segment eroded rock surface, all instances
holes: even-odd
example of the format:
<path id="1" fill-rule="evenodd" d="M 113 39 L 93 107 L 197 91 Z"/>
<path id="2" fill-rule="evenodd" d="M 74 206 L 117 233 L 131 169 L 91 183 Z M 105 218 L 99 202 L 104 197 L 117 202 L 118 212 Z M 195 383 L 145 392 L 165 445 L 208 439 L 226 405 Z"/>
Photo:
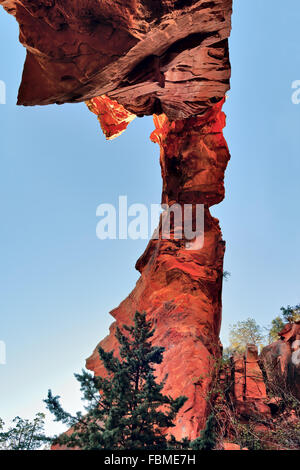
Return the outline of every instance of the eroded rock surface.
<path id="1" fill-rule="evenodd" d="M 222 392 L 216 398 L 214 407 L 217 418 L 219 433 L 219 442 L 218 447 L 227 450 L 231 450 L 232 442 L 250 450 L 299 450 L 300 440 L 299 379 L 299 365 L 297 370 L 296 363 L 300 357 L 300 341 L 298 341 L 300 330 L 300 322 L 286 325 L 279 334 L 280 340 L 276 341 L 264 348 L 259 356 L 256 345 L 248 345 L 245 354 L 233 355 L 228 362 L 223 363 L 220 371 L 218 384 Z"/>
<path id="2" fill-rule="evenodd" d="M 181 119 L 206 112 L 207 108 L 223 98 L 229 87 L 230 68 L 227 41 L 230 31 L 232 0 L 160 0 L 80 0 L 0 0 L 0 4 L 16 17 L 20 25 L 20 41 L 28 49 L 19 96 L 19 104 L 30 105 L 84 101 L 105 94 L 122 105 L 129 111 L 139 116 L 163 112 L 171 119 Z"/>
<path id="3" fill-rule="evenodd" d="M 223 259 L 225 246 L 218 221 L 210 215 L 209 207 L 221 201 L 224 196 L 223 177 L 229 158 L 229 152 L 222 131 L 225 124 L 225 118 L 221 103 L 214 106 L 205 116 L 172 122 L 164 115 L 154 117 L 156 128 L 152 135 L 152 141 L 159 143 L 161 149 L 160 158 L 163 182 L 162 202 L 170 206 L 176 202 L 181 206 L 186 203 L 205 205 L 205 225 L 204 244 L 201 249 L 187 250 L 185 240 L 163 239 L 160 232 L 159 238 L 150 242 L 144 254 L 138 261 L 136 267 L 142 274 L 134 290 L 120 306 L 111 312 L 116 321 L 111 328 L 110 335 L 99 344 L 107 350 L 117 349 L 117 344 L 114 336 L 115 328 L 129 322 L 133 317 L 136 310 L 147 312 L 148 319 L 152 320 L 156 329 L 154 343 L 165 347 L 164 362 L 156 371 L 160 380 L 168 373 L 165 391 L 175 397 L 184 394 L 189 398 L 178 418 L 176 428 L 171 430 L 179 439 L 185 436 L 195 438 L 204 424 L 209 410 L 206 399 L 209 392 L 215 361 L 221 354 L 219 335 L 221 320 L 221 296 L 223 273 Z M 105 373 L 102 365 L 98 359 L 97 347 L 93 354 L 87 361 L 87 367 L 97 374 Z"/>
<path id="4" fill-rule="evenodd" d="M 224 251 L 225 247 L 218 221 L 210 213 L 209 208 L 224 198 L 224 174 L 229 158 L 229 152 L 222 132 L 226 121 L 222 106 L 229 86 L 230 68 L 228 49 L 232 0 L 163 0 L 159 1 L 147 0 L 39 0 L 0 0 L 1 4 L 16 17 L 20 25 L 20 40 L 28 50 L 18 100 L 19 104 L 30 105 L 87 101 L 88 108 L 97 115 L 108 139 L 121 133 L 135 116 L 154 114 L 155 129 L 151 139 L 160 145 L 160 158 L 163 183 L 162 202 L 167 205 L 205 204 L 204 245 L 194 245 L 187 250 L 186 240 L 163 239 L 161 235 L 151 241 L 136 266 L 141 275 L 135 289 L 119 307 L 111 312 L 116 321 L 112 326 L 110 335 L 100 342 L 106 350 L 117 349 L 114 333 L 117 324 L 121 326 L 130 322 L 136 310 L 145 311 L 156 328 L 154 343 L 166 348 L 163 364 L 156 370 L 160 380 L 168 374 L 165 391 L 175 396 L 185 394 L 189 399 L 178 417 L 174 434 L 179 438 L 186 436 L 196 438 L 203 427 L 209 410 L 206 398 L 210 390 L 215 361 L 220 357 L 221 348 L 219 340 Z M 87 361 L 87 367 L 97 374 L 105 373 L 96 351 Z"/>
<path id="5" fill-rule="evenodd" d="M 263 374 L 259 364 L 258 351 L 256 346 L 249 344 L 244 355 L 235 355 L 232 359 L 232 367 L 230 373 L 232 377 L 232 391 L 233 401 L 238 414 L 246 418 L 249 418 L 262 415 L 266 416 L 270 416 L 270 408 L 267 404 L 268 399 L 266 387 Z"/>
<path id="6" fill-rule="evenodd" d="M 278 388 L 278 393 L 286 391 L 289 392 L 300 400 L 300 322 L 287 324 L 279 334 L 280 339 L 264 348 L 260 356 L 260 360 L 269 382 L 274 385 L 272 386 Z"/>

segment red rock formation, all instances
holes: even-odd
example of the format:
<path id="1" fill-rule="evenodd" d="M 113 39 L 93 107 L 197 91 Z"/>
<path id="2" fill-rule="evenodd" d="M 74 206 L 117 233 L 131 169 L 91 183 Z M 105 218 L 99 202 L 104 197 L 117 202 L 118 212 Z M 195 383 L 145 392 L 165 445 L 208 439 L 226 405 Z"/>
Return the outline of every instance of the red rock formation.
<path id="1" fill-rule="evenodd" d="M 300 400 L 300 322 L 287 324 L 279 334 L 280 339 L 264 348 L 260 356 L 260 360 L 269 382 L 276 388 L 277 386 L 279 395 L 281 391 L 289 391 Z"/>
<path id="2" fill-rule="evenodd" d="M 238 414 L 247 418 L 258 415 L 270 416 L 270 409 L 267 403 L 268 400 L 266 388 L 262 371 L 259 364 L 257 346 L 249 344 L 245 355 L 237 355 L 232 358 L 233 386 L 233 396 L 234 404 Z"/>
<path id="3" fill-rule="evenodd" d="M 230 156 L 222 132 L 225 122 L 220 103 L 214 106 L 205 116 L 172 122 L 163 115 L 154 117 L 156 128 L 152 135 L 152 140 L 160 144 L 163 185 L 162 202 L 168 205 L 190 203 L 205 204 L 205 230 L 204 245 L 201 250 L 186 250 L 185 240 L 166 240 L 161 237 L 157 240 L 151 240 L 144 254 L 137 262 L 137 268 L 141 273 L 141 277 L 132 293 L 119 307 L 111 312 L 116 321 L 111 328 L 110 335 L 99 344 L 107 350 L 116 349 L 117 345 L 114 335 L 116 325 L 121 326 L 132 318 L 136 310 L 145 311 L 156 327 L 154 342 L 165 347 L 164 363 L 157 370 L 159 380 L 168 374 L 165 391 L 174 396 L 185 394 L 189 399 L 178 418 L 175 433 L 178 438 L 185 436 L 196 437 L 203 426 L 208 412 L 206 397 L 211 383 L 214 360 L 220 356 L 219 334 L 221 318 L 221 295 L 223 267 L 224 244 L 218 222 L 209 212 L 209 206 L 221 201 L 224 196 L 223 177 Z M 97 374 L 103 374 L 104 370 L 99 360 L 96 348 L 93 354 L 87 361 L 87 367 Z"/>
<path id="4" fill-rule="evenodd" d="M 101 0 L 39 0 L 0 0 L 0 4 L 16 17 L 20 25 L 20 41 L 28 49 L 19 96 L 19 104 L 29 105 L 72 102 L 79 102 L 105 94 L 138 116 L 163 112 L 171 119 L 181 119 L 203 113 L 218 100 L 222 99 L 229 88 L 230 69 L 227 40 L 229 36 L 232 0 L 160 0 Z"/>
<path id="5" fill-rule="evenodd" d="M 280 381 L 277 375 L 265 375 L 265 360 L 269 358 L 270 351 L 276 350 L 276 342 L 266 348 L 267 356 L 258 356 L 257 347 L 253 345 L 248 345 L 245 355 L 234 355 L 229 362 L 222 363 L 217 383 L 218 394 L 214 398 L 214 409 L 217 423 L 218 433 L 217 449 L 232 450 L 298 450 L 300 441 L 299 431 L 300 411 L 297 402 L 290 392 L 295 392 L 295 385 L 286 394 L 282 393 Z M 294 325 L 286 328 L 279 334 L 292 338 L 299 332 L 298 327 Z M 279 396 L 275 395 L 279 392 Z"/>
<path id="6" fill-rule="evenodd" d="M 245 378 L 246 376 L 245 385 L 245 400 L 264 400 L 267 396 L 266 391 L 266 387 L 264 382 L 263 375 L 258 362 L 258 353 L 256 345 L 248 345 L 246 353 L 245 362 Z"/>
<path id="7" fill-rule="evenodd" d="M 117 137 L 125 131 L 128 125 L 136 116 L 128 111 L 121 105 L 119 105 L 116 101 L 110 100 L 107 96 L 103 95 L 104 96 L 93 98 L 86 103 L 91 112 L 97 115 L 99 121 L 103 132 L 107 139 L 110 140 Z"/>
<path id="8" fill-rule="evenodd" d="M 229 158 L 229 153 L 222 131 L 225 124 L 225 117 L 221 110 L 226 92 L 229 88 L 230 65 L 228 55 L 228 45 L 232 0 L 122 0 L 80 0 L 0 0 L 1 4 L 16 17 L 20 25 L 20 40 L 28 49 L 18 103 L 28 105 L 88 101 L 89 108 L 98 116 L 106 136 L 110 138 L 124 130 L 134 115 L 156 114 L 154 120 L 156 128 L 151 139 L 159 144 L 163 184 L 162 202 L 166 204 L 205 204 L 204 245 L 187 250 L 185 240 L 162 239 L 151 240 L 144 254 L 136 263 L 141 276 L 133 292 L 112 313 L 117 322 L 111 326 L 111 334 L 100 343 L 105 349 L 116 348 L 114 336 L 115 326 L 130 322 L 136 310 L 145 311 L 156 327 L 155 343 L 166 347 L 164 362 L 157 372 L 160 379 L 168 374 L 165 391 L 175 396 L 185 394 L 189 400 L 178 418 L 175 433 L 177 437 L 196 437 L 203 426 L 208 412 L 206 395 L 209 391 L 214 360 L 220 355 L 219 333 L 221 320 L 221 301 L 224 247 L 218 220 L 210 215 L 209 207 L 220 202 L 224 196 L 224 174 Z M 103 373 L 103 368 L 95 351 L 86 365 L 96 373 Z"/>
<path id="9" fill-rule="evenodd" d="M 247 448 L 242 448 L 238 445 L 230 442 L 224 442 L 223 445 L 223 450 L 231 451 L 235 451 L 248 450 Z"/>

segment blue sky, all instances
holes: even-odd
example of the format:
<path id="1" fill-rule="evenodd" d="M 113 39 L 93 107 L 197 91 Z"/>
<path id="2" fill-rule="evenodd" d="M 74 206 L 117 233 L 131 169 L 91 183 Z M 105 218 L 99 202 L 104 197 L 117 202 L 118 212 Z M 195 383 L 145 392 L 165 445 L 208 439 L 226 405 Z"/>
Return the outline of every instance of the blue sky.
<path id="1" fill-rule="evenodd" d="M 101 241 L 96 238 L 96 208 L 101 203 L 117 203 L 119 195 L 127 195 L 129 204 L 139 202 L 147 205 L 160 202 L 161 183 L 159 163 L 159 148 L 148 140 L 153 127 L 151 117 L 135 120 L 121 137 L 111 142 L 106 142 L 95 116 L 89 112 L 84 104 L 27 108 L 17 107 L 15 103 L 25 55 L 24 49 L 18 42 L 18 30 L 15 20 L 0 9 L 0 77 L 7 85 L 7 105 L 0 105 L 0 207 L 1 215 L 0 250 L 0 340 L 5 341 L 7 349 L 7 365 L 0 365 L 0 416 L 7 420 L 18 414 L 30 417 L 36 412 L 44 409 L 42 402 L 49 387 L 64 397 L 64 403 L 73 411 L 80 406 L 79 394 L 72 373 L 81 369 L 97 342 L 106 335 L 112 319 L 108 312 L 119 304 L 133 288 L 138 277 L 133 265 L 146 246 L 146 240 L 111 240 Z M 235 1 L 230 49 L 232 68 L 231 88 L 225 108 L 227 123 L 225 133 L 232 156 L 226 175 L 226 200 L 211 211 L 219 219 L 227 245 L 225 269 L 231 272 L 231 278 L 224 284 L 222 340 L 226 343 L 229 324 L 251 317 L 267 326 L 282 306 L 299 302 L 300 258 L 299 175 L 300 169 L 299 148 L 300 106 L 291 104 L 292 82 L 300 78 L 299 25 L 300 4 L 298 0 L 289 0 L 285 3 L 272 0 Z M 47 431 L 60 430 L 47 419 Z"/>

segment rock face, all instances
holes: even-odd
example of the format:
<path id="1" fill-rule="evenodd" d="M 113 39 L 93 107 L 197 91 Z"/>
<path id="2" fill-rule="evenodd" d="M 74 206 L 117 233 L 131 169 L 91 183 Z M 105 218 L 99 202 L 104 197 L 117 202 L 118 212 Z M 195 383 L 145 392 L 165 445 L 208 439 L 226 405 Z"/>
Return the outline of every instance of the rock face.
<path id="1" fill-rule="evenodd" d="M 218 394 L 214 407 L 219 428 L 219 445 L 226 450 L 233 450 L 238 444 L 251 450 L 299 450 L 300 441 L 299 388 L 300 340 L 298 340 L 300 331 L 300 322 L 288 325 L 279 333 L 281 339 L 263 349 L 258 357 L 257 347 L 253 345 L 247 345 L 246 353 L 242 355 L 233 355 L 228 363 L 223 364 L 220 371 L 218 384 L 223 393 Z"/>
<path id="2" fill-rule="evenodd" d="M 175 239 L 172 235 L 182 228 L 183 222 L 173 223 L 170 239 L 162 237 L 162 215 L 157 239 L 152 239 L 136 266 L 141 275 L 135 289 L 111 314 L 116 320 L 101 346 L 108 350 L 116 349 L 115 328 L 131 321 L 136 310 L 146 312 L 156 328 L 154 343 L 165 347 L 164 363 L 156 370 L 159 380 L 167 376 L 165 392 L 175 396 L 184 394 L 189 398 L 172 431 L 177 438 L 198 436 L 209 411 L 207 398 L 215 369 L 214 363 L 221 353 L 219 338 L 221 319 L 221 300 L 225 243 L 217 220 L 211 216 L 209 208 L 224 198 L 224 174 L 230 155 L 222 132 L 225 125 L 225 116 L 222 110 L 226 92 L 229 88 L 230 68 L 228 49 L 232 0 L 101 0 L 39 0 L 0 0 L 1 4 L 16 17 L 20 25 L 20 41 L 28 48 L 18 104 L 29 105 L 86 101 L 89 109 L 97 115 L 107 139 L 122 133 L 135 115 L 154 114 L 155 130 L 150 138 L 160 146 L 160 159 L 163 184 L 162 202 L 168 206 L 190 204 L 195 209 L 197 204 L 204 204 L 204 244 L 200 235 L 188 246 L 185 239 Z M 87 367 L 97 374 L 105 373 L 96 351 L 87 361 Z M 187 217 L 193 226 L 197 225 L 195 211 Z"/>
<path id="3" fill-rule="evenodd" d="M 227 39 L 230 33 L 232 0 L 121 0 L 16 0 L 0 0 L 0 4 L 16 17 L 20 25 L 20 41 L 28 49 L 19 96 L 19 104 L 30 105 L 84 101 L 104 94 L 121 104 L 129 111 L 139 116 L 163 112 L 171 119 L 182 119 L 203 113 L 218 100 L 222 99 L 229 88 L 230 69 Z"/>
<path id="4" fill-rule="evenodd" d="M 86 103 L 90 111 L 97 115 L 102 130 L 108 141 L 117 137 L 125 131 L 128 125 L 136 116 L 128 111 L 121 105 L 115 101 L 109 99 L 107 96 L 103 95 L 103 96 L 93 98 Z"/>
<path id="5" fill-rule="evenodd" d="M 205 222 L 204 245 L 201 249 L 187 250 L 185 240 L 163 239 L 160 232 L 159 239 L 151 240 L 144 254 L 138 261 L 136 266 L 141 275 L 135 289 L 119 307 L 111 312 L 116 321 L 111 328 L 110 335 L 99 344 L 107 350 L 116 349 L 117 345 L 114 335 L 116 326 L 128 323 L 133 317 L 135 311 L 146 311 L 156 328 L 154 342 L 165 347 L 164 362 L 156 371 L 160 380 L 168 373 L 165 392 L 175 396 L 182 394 L 187 396 L 188 400 L 177 421 L 176 429 L 171 431 L 179 438 L 185 436 L 196 437 L 203 426 L 208 412 L 206 398 L 212 378 L 214 362 L 220 355 L 219 333 L 221 318 L 221 294 L 223 274 L 223 258 L 225 246 L 217 220 L 210 215 L 209 207 L 221 201 L 224 196 L 223 177 L 230 156 L 222 131 L 225 124 L 225 118 L 221 103 L 215 105 L 205 116 L 172 122 L 164 115 L 154 117 L 156 128 L 152 135 L 152 140 L 160 145 L 161 151 L 160 158 L 163 182 L 162 202 L 170 206 L 176 202 L 181 206 L 186 203 L 205 205 Z M 93 354 L 87 361 L 87 367 L 97 374 L 104 374 L 96 348 Z"/>
<path id="6" fill-rule="evenodd" d="M 248 450 L 246 449 L 242 449 L 239 445 L 232 443 L 228 442 L 224 442 L 223 445 L 223 450 L 228 451 L 233 451 Z"/>
<path id="7" fill-rule="evenodd" d="M 256 346 L 249 344 L 247 347 L 246 354 L 233 356 L 232 361 L 232 392 L 234 404 L 238 413 L 245 418 L 250 418 L 259 415 L 270 416 L 270 408 L 266 403 L 268 399 L 267 394 L 266 387 L 262 371 L 259 364 L 258 351 Z"/>
<path id="8" fill-rule="evenodd" d="M 256 345 L 248 344 L 245 355 L 232 355 L 230 362 L 230 366 L 227 366 L 220 376 L 220 383 L 230 391 L 231 402 L 234 406 L 237 413 L 241 418 L 249 419 L 258 417 L 263 418 L 269 418 L 273 414 L 277 413 L 281 404 L 283 408 L 287 406 L 287 394 L 300 399 L 300 322 L 286 324 L 284 328 L 279 334 L 280 339 L 264 348 L 259 356 Z"/>
<path id="9" fill-rule="evenodd" d="M 260 356 L 260 360 L 269 382 L 278 388 L 278 393 L 285 390 L 289 391 L 300 400 L 300 322 L 287 324 L 279 334 L 280 339 L 264 348 Z"/>

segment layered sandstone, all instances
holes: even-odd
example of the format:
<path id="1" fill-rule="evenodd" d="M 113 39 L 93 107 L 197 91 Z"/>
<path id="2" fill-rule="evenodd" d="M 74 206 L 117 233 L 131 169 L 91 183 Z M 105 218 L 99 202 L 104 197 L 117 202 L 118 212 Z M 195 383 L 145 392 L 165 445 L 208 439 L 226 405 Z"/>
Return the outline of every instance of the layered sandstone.
<path id="1" fill-rule="evenodd" d="M 229 158 L 229 153 L 222 131 L 225 124 L 225 118 L 221 103 L 216 105 L 202 117 L 197 117 L 173 122 L 163 115 L 154 117 L 156 128 L 152 135 L 152 141 L 159 143 L 161 149 L 160 158 L 163 182 L 162 202 L 170 206 L 175 203 L 182 205 L 188 203 L 205 205 L 205 223 L 204 244 L 202 248 L 187 249 L 186 240 L 163 239 L 161 229 L 158 239 L 151 240 L 144 254 L 138 261 L 136 267 L 142 274 L 134 290 L 120 306 L 111 312 L 116 321 L 110 329 L 110 335 L 99 344 L 107 350 L 117 349 L 117 343 L 114 335 L 117 324 L 120 327 L 132 320 L 135 311 L 145 311 L 156 328 L 154 343 L 165 347 L 164 362 L 157 370 L 157 375 L 161 381 L 168 373 L 165 391 L 175 397 L 182 394 L 188 396 L 188 401 L 178 417 L 176 428 L 172 432 L 179 438 L 186 436 L 195 438 L 204 424 L 208 412 L 207 397 L 213 376 L 214 364 L 221 353 L 219 341 L 219 335 L 221 319 L 221 296 L 223 273 L 223 259 L 225 246 L 218 221 L 210 215 L 209 207 L 221 201 L 224 196 L 224 174 Z M 93 354 L 87 361 L 87 367 L 97 374 L 105 373 L 96 349 Z"/>
<path id="2" fill-rule="evenodd" d="M 283 330 L 279 333 L 280 339 L 265 347 L 259 356 L 256 345 L 248 345 L 245 354 L 234 354 L 228 363 L 222 364 L 218 384 L 218 389 L 223 391 L 217 395 L 214 405 L 219 432 L 219 440 L 218 447 L 229 451 L 237 448 L 236 444 L 245 446 L 251 450 L 298 450 L 300 442 L 299 427 L 300 422 L 299 411 L 299 374 L 300 352 L 300 322 L 286 324 Z"/>
<path id="3" fill-rule="evenodd" d="M 267 404 L 268 400 L 266 386 L 262 370 L 259 364 L 258 351 L 256 346 L 248 343 L 246 353 L 242 355 L 234 355 L 232 358 L 232 367 L 230 373 L 232 377 L 232 386 L 231 388 L 234 406 L 238 414 L 245 418 L 249 418 L 262 415 L 266 417 L 270 416 L 270 408 Z"/>
<path id="4" fill-rule="evenodd" d="M 177 421 L 174 434 L 178 437 L 197 437 L 209 411 L 207 398 L 214 371 L 214 363 L 221 353 L 219 340 L 224 251 L 225 247 L 218 221 L 210 214 L 210 207 L 224 199 L 224 174 L 229 158 L 229 152 L 223 134 L 225 118 L 222 108 L 226 92 L 229 88 L 230 67 L 228 49 L 232 0 L 160 0 L 80 0 L 0 0 L 1 4 L 16 17 L 20 25 L 20 40 L 28 50 L 18 100 L 18 104 L 29 105 L 87 101 L 88 108 L 97 115 L 107 139 L 122 133 L 134 116 L 154 114 L 155 130 L 151 136 L 152 140 L 160 145 L 160 159 L 163 184 L 162 202 L 168 206 L 190 204 L 194 207 L 198 204 L 204 204 L 204 244 L 198 244 L 197 238 L 189 247 L 185 239 L 163 238 L 160 229 L 158 239 L 152 239 L 136 266 L 141 275 L 135 289 L 120 306 L 111 312 L 116 321 L 111 328 L 110 335 L 101 342 L 102 348 L 118 350 L 114 336 L 115 328 L 131 321 L 136 310 L 145 311 L 156 328 L 154 343 L 165 347 L 164 363 L 156 370 L 160 380 L 167 375 L 165 392 L 176 396 L 184 394 L 189 398 Z M 87 366 L 97 374 L 105 373 L 96 351 L 87 361 Z M 195 226 L 195 215 L 191 219 Z"/>
<path id="5" fill-rule="evenodd" d="M 203 113 L 218 100 L 222 99 L 229 88 L 230 69 L 227 39 L 230 33 L 230 27 L 232 0 L 154 0 L 39 0 L 0 0 L 0 4 L 16 17 L 20 25 L 20 42 L 28 49 L 18 103 L 28 105 L 74 102 L 84 101 L 104 94 L 121 104 L 129 111 L 139 116 L 164 112 L 171 119 L 180 119 Z"/>
<path id="6" fill-rule="evenodd" d="M 103 96 L 96 97 L 89 100 L 86 103 L 90 111 L 97 115 L 102 130 L 108 141 L 109 140 L 114 139 L 123 133 L 126 129 L 129 124 L 136 116 L 128 111 L 121 105 L 117 102 L 113 100 L 110 100 L 107 96 L 103 95 Z"/>
<path id="7" fill-rule="evenodd" d="M 268 381 L 272 384 L 273 388 L 277 388 L 277 394 L 290 393 L 300 400 L 300 322 L 288 323 L 279 334 L 280 339 L 264 348 L 260 356 L 261 364 L 266 374 Z"/>

